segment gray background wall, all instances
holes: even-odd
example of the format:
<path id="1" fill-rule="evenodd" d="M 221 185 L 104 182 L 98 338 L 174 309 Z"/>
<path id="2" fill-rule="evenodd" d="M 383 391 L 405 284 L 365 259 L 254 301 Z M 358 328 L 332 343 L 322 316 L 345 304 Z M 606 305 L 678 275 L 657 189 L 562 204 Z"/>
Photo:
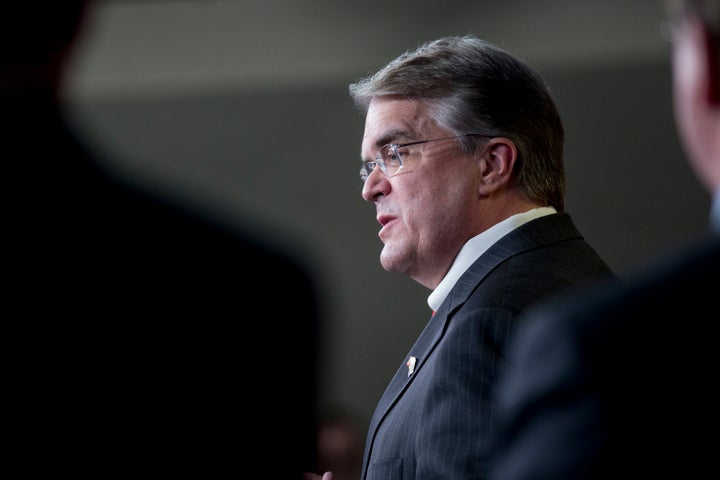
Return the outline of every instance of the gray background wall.
<path id="1" fill-rule="evenodd" d="M 373 207 L 362 200 L 357 175 L 363 120 L 351 107 L 347 93 L 348 83 L 423 41 L 447 34 L 475 33 L 519 55 L 542 73 L 556 99 L 566 126 L 567 208 L 587 238 L 622 275 L 704 230 L 710 202 L 687 165 L 676 136 L 672 112 L 667 42 L 661 37 L 661 1 L 507 0 L 500 2 L 459 0 L 436 1 L 168 0 L 140 1 L 102 0 L 94 12 L 74 63 L 67 91 L 73 115 L 90 140 L 110 153 L 109 167 L 230 222 L 245 224 L 297 253 L 313 271 L 321 288 L 326 321 L 321 396 L 324 405 L 340 404 L 353 410 L 366 422 L 386 384 L 429 317 L 427 290 L 405 277 L 383 271 L 378 262 L 380 247 Z M 279 335 L 286 319 L 274 319 L 270 311 L 267 319 L 237 318 L 238 322 L 277 321 Z M 238 338 L 238 348 L 248 348 L 247 339 Z M 280 302 L 287 286 L 279 286 Z M 272 354 L 272 340 L 267 340 L 268 354 Z M 237 282 L 248 281 L 238 272 Z"/>

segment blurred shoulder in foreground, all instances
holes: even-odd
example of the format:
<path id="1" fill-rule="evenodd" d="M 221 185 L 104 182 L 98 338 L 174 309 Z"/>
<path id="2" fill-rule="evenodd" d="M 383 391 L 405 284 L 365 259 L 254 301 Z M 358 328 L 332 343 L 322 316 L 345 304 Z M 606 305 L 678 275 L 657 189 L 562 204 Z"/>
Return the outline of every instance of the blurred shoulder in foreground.
<path id="1" fill-rule="evenodd" d="M 7 201 L 5 265 L 8 305 L 5 318 L 16 364 L 10 368 L 18 428 L 11 431 L 18 459 L 30 471 L 49 469 L 69 474 L 148 474 L 233 475 L 252 468 L 271 468 L 281 478 L 296 478 L 314 462 L 316 368 L 319 331 L 318 293 L 311 270 L 301 259 L 241 226 L 222 222 L 155 192 L 112 176 L 68 122 L 61 102 L 64 68 L 85 23 L 91 20 L 90 1 L 12 2 L 3 8 L 0 77 L 0 104 L 4 139 L 0 152 L 6 164 Z"/>
<path id="2" fill-rule="evenodd" d="M 627 275 L 622 284 L 599 288 L 589 295 L 566 297 L 564 301 L 538 308 L 517 332 L 509 354 L 510 366 L 500 388 L 497 412 L 500 436 L 491 480 L 610 478 L 621 472 L 630 477 L 654 478 L 670 475 L 676 477 L 699 477 L 714 468 L 715 445 L 698 432 L 716 430 L 718 397 L 714 386 L 716 343 L 713 324 L 719 314 L 716 296 L 720 279 L 720 0 L 671 0 L 667 2 L 672 48 L 673 99 L 676 125 L 691 167 L 713 198 L 707 237 L 688 241 L 684 248 L 667 254 L 643 270 Z"/>

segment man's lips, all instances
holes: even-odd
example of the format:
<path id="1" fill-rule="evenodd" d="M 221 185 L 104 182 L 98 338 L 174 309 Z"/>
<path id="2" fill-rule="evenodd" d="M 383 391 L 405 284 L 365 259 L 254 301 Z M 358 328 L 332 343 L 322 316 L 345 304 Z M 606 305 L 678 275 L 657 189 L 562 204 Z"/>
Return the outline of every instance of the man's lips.
<path id="1" fill-rule="evenodd" d="M 395 217 L 391 215 L 377 215 L 377 220 L 383 227 L 390 222 L 396 218 L 397 217 Z"/>
<path id="2" fill-rule="evenodd" d="M 390 215 L 377 215 L 377 220 L 381 225 L 382 227 L 378 233 L 379 238 L 384 241 L 384 234 L 389 227 L 393 224 L 397 217 Z"/>

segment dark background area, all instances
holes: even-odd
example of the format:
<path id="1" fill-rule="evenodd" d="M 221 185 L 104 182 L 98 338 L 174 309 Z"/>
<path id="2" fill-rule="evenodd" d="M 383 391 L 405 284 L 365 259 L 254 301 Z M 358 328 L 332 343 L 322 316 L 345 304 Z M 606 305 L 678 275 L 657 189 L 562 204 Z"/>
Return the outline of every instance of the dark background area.
<path id="1" fill-rule="evenodd" d="M 406 277 L 385 272 L 379 264 L 380 241 L 373 207 L 360 198 L 361 185 L 357 175 L 363 120 L 352 108 L 346 89 L 350 82 L 424 40 L 447 34 L 475 33 L 523 57 L 544 76 L 560 108 L 566 130 L 567 208 L 586 237 L 620 274 L 625 274 L 705 229 L 710 201 L 688 167 L 676 135 L 672 112 L 668 46 L 661 36 L 662 2 L 521 1 L 493 2 L 449 1 L 440 6 L 433 2 L 226 1 L 177 0 L 131 1 L 107 0 L 100 2 L 77 59 L 68 95 L 72 114 L 91 142 L 109 154 L 108 167 L 230 222 L 252 225 L 259 233 L 297 253 L 312 270 L 321 286 L 326 327 L 320 387 L 323 406 L 343 405 L 368 420 L 377 399 L 429 317 L 428 290 Z M 285 318 L 273 318 L 270 309 L 267 318 L 237 318 L 241 322 L 275 322 L 280 336 Z M 278 301 L 284 301 L 291 286 L 278 282 Z M 274 355 L 272 339 L 263 339 L 266 355 Z M 245 339 L 238 338 L 238 348 L 256 348 Z M 238 289 L 250 279 L 237 272 Z M 292 366 L 278 378 L 291 380 Z"/>

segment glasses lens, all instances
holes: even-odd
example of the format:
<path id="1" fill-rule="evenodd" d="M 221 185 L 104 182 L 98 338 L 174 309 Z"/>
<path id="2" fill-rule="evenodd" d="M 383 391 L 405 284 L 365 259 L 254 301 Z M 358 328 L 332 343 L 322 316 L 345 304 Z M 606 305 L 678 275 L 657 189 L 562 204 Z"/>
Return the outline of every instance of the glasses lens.
<path id="1" fill-rule="evenodd" d="M 375 161 L 365 162 L 361 166 L 359 174 L 362 181 L 365 182 L 374 169 L 377 164 L 383 173 L 389 177 L 393 176 L 403 165 L 400 151 L 401 147 L 394 144 L 388 144 L 381 148 L 376 155 Z"/>
<path id="2" fill-rule="evenodd" d="M 401 155 L 400 148 L 394 144 L 389 144 L 380 149 L 379 154 L 382 158 L 384 165 L 384 173 L 389 177 L 394 175 L 400 168 L 403 165 Z"/>
<path id="3" fill-rule="evenodd" d="M 364 162 L 361 166 L 359 173 L 361 181 L 365 182 L 374 169 L 376 162 Z"/>

